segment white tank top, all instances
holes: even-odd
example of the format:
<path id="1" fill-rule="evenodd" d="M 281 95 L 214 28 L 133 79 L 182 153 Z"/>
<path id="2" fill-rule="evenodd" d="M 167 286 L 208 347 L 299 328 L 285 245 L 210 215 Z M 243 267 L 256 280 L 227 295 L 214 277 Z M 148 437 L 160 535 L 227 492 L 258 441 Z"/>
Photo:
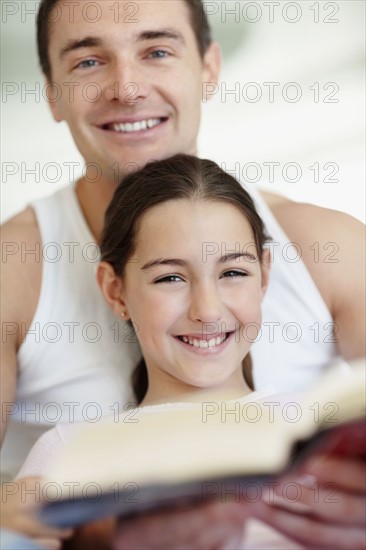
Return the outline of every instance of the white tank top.
<path id="1" fill-rule="evenodd" d="M 40 296 L 32 324 L 18 352 L 19 375 L 14 409 L 1 453 L 1 468 L 4 479 L 14 475 L 19 469 L 32 445 L 39 436 L 56 423 L 82 420 L 93 421 L 120 409 L 128 402 L 134 401 L 130 383 L 130 375 L 140 356 L 137 340 L 126 323 L 117 319 L 107 306 L 97 284 L 95 275 L 99 251 L 83 216 L 73 185 L 64 188 L 55 194 L 32 203 L 40 230 L 42 247 L 39 253 L 43 266 Z"/>
<path id="2" fill-rule="evenodd" d="M 262 306 L 263 319 L 260 333 L 251 350 L 254 368 L 253 372 L 255 388 L 260 389 L 268 386 L 275 392 L 292 392 L 305 389 L 316 381 L 321 373 L 336 363 L 342 363 L 347 368 L 338 354 L 333 330 L 335 326 L 330 312 L 304 263 L 301 258 L 302 251 L 298 244 L 291 242 L 278 223 L 262 197 L 254 187 L 245 185 L 254 201 L 258 212 L 265 224 L 267 232 L 271 238 L 270 249 L 272 257 L 269 284 Z"/>

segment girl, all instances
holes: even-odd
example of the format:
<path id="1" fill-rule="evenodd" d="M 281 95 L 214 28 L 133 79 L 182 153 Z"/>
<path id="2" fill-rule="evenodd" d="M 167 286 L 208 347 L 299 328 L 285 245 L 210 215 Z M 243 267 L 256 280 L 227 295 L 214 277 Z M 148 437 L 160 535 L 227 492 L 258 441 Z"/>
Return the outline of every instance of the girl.
<path id="1" fill-rule="evenodd" d="M 232 399 L 258 399 L 258 391 L 252 394 L 250 348 L 258 333 L 261 321 L 261 302 L 268 284 L 269 264 L 269 251 L 263 248 L 267 239 L 262 222 L 249 195 L 234 178 L 220 169 L 214 162 L 185 155 L 178 155 L 173 158 L 149 164 L 140 171 L 128 176 L 118 188 L 107 211 L 101 246 L 101 261 L 97 273 L 97 280 L 106 300 L 116 315 L 132 325 L 138 339 L 143 356 L 132 376 L 133 388 L 140 415 L 162 407 L 187 406 L 191 403 L 204 400 L 207 390 L 217 389 Z M 40 438 L 30 453 L 18 477 L 43 474 L 47 463 L 73 435 L 79 428 L 78 424 L 59 425 Z"/>
<path id="2" fill-rule="evenodd" d="M 249 393 L 250 371 L 249 349 L 259 330 L 261 319 L 260 305 L 268 282 L 268 251 L 264 249 L 266 238 L 262 222 L 250 197 L 235 179 L 223 171 L 213 162 L 183 155 L 148 165 L 143 170 L 128 177 L 119 188 L 107 212 L 101 247 L 102 260 L 98 272 L 98 281 L 105 298 L 115 314 L 132 323 L 139 341 L 143 357 L 133 376 L 133 386 L 137 401 L 144 405 L 170 401 L 184 401 L 187 393 L 199 393 L 201 389 L 216 387 L 243 395 Z M 241 365 L 244 357 L 245 382 Z"/>

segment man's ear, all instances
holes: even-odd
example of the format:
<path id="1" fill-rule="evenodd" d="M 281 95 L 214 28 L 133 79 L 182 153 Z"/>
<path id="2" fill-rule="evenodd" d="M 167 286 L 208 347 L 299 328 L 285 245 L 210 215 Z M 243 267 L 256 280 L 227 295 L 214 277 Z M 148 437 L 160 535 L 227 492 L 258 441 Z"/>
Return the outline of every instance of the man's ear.
<path id="1" fill-rule="evenodd" d="M 262 294 L 262 298 L 263 298 L 265 294 L 268 287 L 269 281 L 270 272 L 271 256 L 270 251 L 268 248 L 264 248 L 262 256 L 261 270 L 262 282 L 261 280 Z"/>
<path id="2" fill-rule="evenodd" d="M 64 119 L 59 110 L 60 100 L 61 99 L 60 94 L 61 93 L 60 86 L 56 86 L 53 82 L 46 79 L 45 87 L 46 91 L 47 99 L 53 117 L 56 122 L 60 122 Z"/>
<path id="3" fill-rule="evenodd" d="M 221 64 L 221 50 L 219 44 L 215 42 L 212 42 L 207 49 L 204 55 L 203 62 L 202 85 L 202 100 L 206 101 L 212 97 L 214 91 L 216 90 L 220 72 Z"/>
<path id="4" fill-rule="evenodd" d="M 123 282 L 119 276 L 117 276 L 112 266 L 107 262 L 101 262 L 98 266 L 96 275 L 98 284 L 107 303 L 117 317 L 121 317 L 125 320 L 129 319 L 127 308 L 123 296 Z"/>

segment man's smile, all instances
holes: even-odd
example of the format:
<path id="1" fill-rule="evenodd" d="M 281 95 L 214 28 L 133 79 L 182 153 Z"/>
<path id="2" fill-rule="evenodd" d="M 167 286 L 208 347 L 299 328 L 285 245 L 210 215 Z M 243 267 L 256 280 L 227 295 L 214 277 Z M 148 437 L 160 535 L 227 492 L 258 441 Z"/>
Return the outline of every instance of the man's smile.
<path id="1" fill-rule="evenodd" d="M 168 117 L 148 117 L 136 119 L 132 117 L 126 117 L 122 119 L 116 119 L 98 126 L 101 129 L 113 132 L 126 134 L 149 131 L 150 130 L 165 123 L 168 119 Z"/>

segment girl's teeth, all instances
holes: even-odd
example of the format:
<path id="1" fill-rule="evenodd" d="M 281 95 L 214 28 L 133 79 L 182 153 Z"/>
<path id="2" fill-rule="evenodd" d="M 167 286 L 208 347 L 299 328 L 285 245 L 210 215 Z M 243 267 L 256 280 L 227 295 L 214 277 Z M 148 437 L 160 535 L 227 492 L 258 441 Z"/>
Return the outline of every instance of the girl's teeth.
<path id="1" fill-rule="evenodd" d="M 217 337 L 210 340 L 201 340 L 194 338 L 190 338 L 182 335 L 181 339 L 186 343 L 194 347 L 199 348 L 211 348 L 220 345 L 226 338 L 226 336 Z"/>

